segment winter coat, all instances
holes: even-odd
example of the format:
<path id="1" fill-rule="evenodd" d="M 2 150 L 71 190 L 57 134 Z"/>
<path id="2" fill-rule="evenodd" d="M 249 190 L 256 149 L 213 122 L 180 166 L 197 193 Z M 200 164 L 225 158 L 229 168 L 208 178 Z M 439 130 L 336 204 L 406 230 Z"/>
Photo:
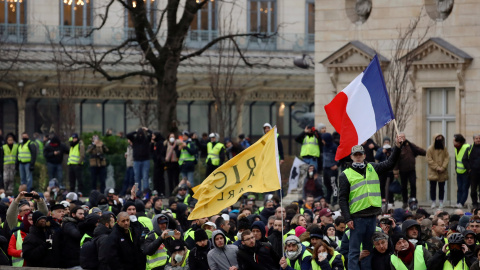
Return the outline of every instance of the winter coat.
<path id="1" fill-rule="evenodd" d="M 87 152 L 90 156 L 89 161 L 90 167 L 105 167 L 107 164 L 106 160 L 105 153 L 108 152 L 108 148 L 101 141 L 97 141 L 96 143 L 88 145 Z"/>
<path id="2" fill-rule="evenodd" d="M 480 145 L 478 145 L 472 144 L 466 151 L 466 153 L 463 158 L 462 161 L 464 165 L 468 172 L 472 171 L 475 175 L 479 175 L 480 173 Z"/>
<path id="3" fill-rule="evenodd" d="M 332 256 L 333 255 L 328 254 L 326 258 L 323 261 L 319 262 L 318 259 L 311 263 L 316 263 L 320 268 L 322 270 L 336 270 L 345 269 L 344 264 L 342 260 L 342 256 L 341 255 L 337 255 L 332 262 L 331 266 L 329 262 L 331 260 Z M 313 257 L 312 260 L 313 261 Z"/>
<path id="4" fill-rule="evenodd" d="M 106 240 L 106 250 L 108 250 L 107 259 L 110 269 L 145 269 L 146 257 L 142 253 L 140 243 L 141 232 L 135 227 L 130 227 L 130 233 L 125 233 L 124 229 L 117 224 L 116 223 L 111 232 Z"/>
<path id="5" fill-rule="evenodd" d="M 440 134 L 435 134 L 432 139 L 432 143 L 427 150 L 426 154 L 428 167 L 428 181 L 434 181 L 443 182 L 448 180 L 448 171 L 447 169 L 449 161 L 449 154 L 444 142 L 444 149 L 435 149 L 435 140 Z M 437 169 L 439 168 L 443 168 L 443 172 L 438 172 Z M 443 141 L 445 142 L 445 138 Z"/>
<path id="6" fill-rule="evenodd" d="M 394 170 L 399 170 L 397 171 L 403 172 L 414 171 L 415 169 L 415 159 L 418 155 L 423 156 L 427 155 L 425 150 L 406 140 L 403 144 L 399 160 L 398 161 Z"/>
<path id="7" fill-rule="evenodd" d="M 154 142 L 150 143 L 150 153 L 154 162 L 156 165 L 154 166 L 162 166 L 162 170 L 164 165 L 165 161 L 166 154 L 164 144 L 165 141 L 161 134 L 156 132 Z"/>
<path id="8" fill-rule="evenodd" d="M 150 159 L 149 150 L 152 135 L 152 131 L 148 130 L 144 131 L 141 129 L 138 130 L 127 134 L 126 137 L 132 142 L 133 154 L 133 160 L 136 161 L 145 161 Z"/>
<path id="9" fill-rule="evenodd" d="M 424 250 L 424 255 L 427 268 L 428 269 L 443 269 L 445 261 L 450 260 L 450 257 L 451 253 L 447 254 L 445 254 L 442 250 L 438 251 L 432 256 L 428 258 L 426 258 L 425 253 L 425 248 Z M 476 258 L 471 251 L 467 251 L 464 255 L 465 262 L 466 266 L 474 264 L 474 262 Z M 427 251 L 428 255 L 430 255 L 429 251 L 428 253 Z M 467 269 L 466 267 L 463 269 Z M 478 261 L 477 264 L 478 266 Z"/>
<path id="10" fill-rule="evenodd" d="M 112 231 L 113 230 L 108 228 L 103 224 L 98 224 L 94 231 L 95 243 L 97 249 L 98 255 L 99 266 L 98 269 L 107 270 L 111 268 L 109 268 L 108 259 L 108 253 L 109 255 L 108 245 L 107 241 L 108 237 Z"/>
<path id="11" fill-rule="evenodd" d="M 346 222 L 349 222 L 352 218 L 359 217 L 370 217 L 379 215 L 382 212 L 380 207 L 370 207 L 350 215 L 349 199 L 350 189 L 350 183 L 344 172 L 342 172 L 339 178 L 339 203 L 341 210 L 342 214 L 345 218 Z M 380 163 L 370 163 L 378 174 L 391 170 L 395 165 L 399 157 L 401 149 L 394 146 L 392 154 L 388 160 Z M 353 169 L 365 176 L 366 174 L 366 167 L 363 170 Z"/>
<path id="12" fill-rule="evenodd" d="M 65 154 L 69 155 L 69 151 L 66 145 L 61 142 L 58 137 L 54 136 L 52 139 L 49 143 L 47 143 L 43 151 L 43 154 L 45 158 L 48 163 L 57 164 L 62 164 L 64 157 Z M 59 150 L 59 154 L 55 155 L 54 152 Z"/>
<path id="13" fill-rule="evenodd" d="M 18 209 L 19 203 L 14 200 L 10 205 L 7 210 L 6 216 L 6 220 L 9 228 L 12 230 L 16 227 L 17 227 L 18 222 L 21 221 L 20 216 L 19 218 L 19 213 Z M 40 199 L 37 204 L 38 208 L 38 210 L 42 212 L 45 215 L 49 214 L 48 213 L 48 209 L 44 199 Z"/>
<path id="14" fill-rule="evenodd" d="M 362 146 L 364 147 L 366 158 L 364 159 L 368 162 L 375 162 L 375 158 L 374 151 L 376 151 L 380 148 L 379 147 L 370 137 Z M 371 149 L 370 149 L 369 145 L 372 144 L 373 144 L 373 148 Z"/>
<path id="15" fill-rule="evenodd" d="M 480 270 L 480 262 L 478 259 L 474 261 L 470 267 L 470 270 Z"/>
<path id="16" fill-rule="evenodd" d="M 55 264 L 56 259 L 54 255 L 52 247 L 46 240 L 48 239 L 52 239 L 52 233 L 48 227 L 43 228 L 39 228 L 35 226 L 31 226 L 29 234 L 25 238 L 22 247 L 23 252 L 23 256 L 25 260 L 26 265 L 33 267 L 56 267 L 56 262 Z"/>
<path id="17" fill-rule="evenodd" d="M 223 270 L 228 269 L 232 266 L 238 267 L 237 259 L 237 255 L 238 247 L 234 245 L 225 245 L 221 248 L 217 247 L 214 240 L 212 240 L 214 248 L 209 251 L 207 257 L 209 266 L 211 270 Z M 212 239 L 214 239 L 219 233 L 223 236 L 226 244 L 226 239 L 224 234 L 219 230 L 217 230 L 212 233 Z"/>
<path id="18" fill-rule="evenodd" d="M 190 270 L 209 270 L 209 266 L 207 256 L 208 252 L 212 249 L 212 243 L 209 241 L 207 241 L 207 246 L 203 247 L 200 247 L 196 245 L 195 246 L 190 252 L 188 259 L 188 263 L 190 267 Z"/>
<path id="19" fill-rule="evenodd" d="M 274 230 L 273 230 L 272 234 L 267 238 L 269 242 L 270 243 L 271 243 L 273 249 L 277 254 L 278 256 L 283 257 L 283 249 L 282 245 L 283 237 L 280 231 Z"/>
<path id="20" fill-rule="evenodd" d="M 374 265 L 376 270 L 389 270 L 390 268 L 390 260 L 392 252 L 392 250 L 388 250 L 384 253 L 381 253 L 379 252 L 374 248 L 372 252 L 372 266 Z"/>
<path id="21" fill-rule="evenodd" d="M 80 265 L 80 241 L 83 236 L 80 231 L 78 227 L 79 221 L 73 218 L 69 217 L 65 217 L 62 222 L 62 230 L 61 232 L 62 236 L 61 250 L 59 251 L 61 256 L 59 259 L 61 260 L 61 267 L 68 268 Z"/>
<path id="22" fill-rule="evenodd" d="M 279 265 L 280 258 L 273 248 L 270 243 L 266 243 L 258 241 L 257 240 L 253 249 L 243 245 L 240 245 L 237 255 L 237 259 L 239 266 L 239 270 L 278 270 L 280 266 Z"/>
<path id="23" fill-rule="evenodd" d="M 324 133 L 322 136 L 323 141 L 324 139 L 325 144 L 323 147 L 323 153 L 322 151 L 323 157 L 323 167 L 328 169 L 336 165 L 338 165 L 338 161 L 335 161 L 335 157 L 338 146 L 333 142 L 333 138 L 331 134 L 329 133 Z"/>

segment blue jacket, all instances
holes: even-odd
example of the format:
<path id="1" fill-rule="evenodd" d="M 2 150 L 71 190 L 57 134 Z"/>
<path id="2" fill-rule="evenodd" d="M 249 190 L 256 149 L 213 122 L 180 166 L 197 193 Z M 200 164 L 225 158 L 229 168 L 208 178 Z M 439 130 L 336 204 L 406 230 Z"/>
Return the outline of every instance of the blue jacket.
<path id="1" fill-rule="evenodd" d="M 323 133 L 322 138 L 325 143 L 324 147 L 323 148 L 323 167 L 325 168 L 329 168 L 333 166 L 338 165 L 338 161 L 335 161 L 335 157 L 337 149 L 338 146 L 333 142 L 333 138 L 331 134 L 329 133 Z"/>

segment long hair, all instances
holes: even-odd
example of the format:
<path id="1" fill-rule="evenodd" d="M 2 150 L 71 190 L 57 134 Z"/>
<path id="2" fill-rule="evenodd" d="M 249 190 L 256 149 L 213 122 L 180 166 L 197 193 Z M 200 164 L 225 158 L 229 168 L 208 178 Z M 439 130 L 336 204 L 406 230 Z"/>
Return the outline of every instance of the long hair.
<path id="1" fill-rule="evenodd" d="M 318 240 L 318 241 L 314 248 L 312 256 L 312 260 L 317 260 L 318 258 L 318 251 L 321 245 L 322 245 L 327 252 L 329 254 L 332 256 L 333 256 L 334 252 L 333 248 L 329 246 L 326 242 L 322 240 Z"/>

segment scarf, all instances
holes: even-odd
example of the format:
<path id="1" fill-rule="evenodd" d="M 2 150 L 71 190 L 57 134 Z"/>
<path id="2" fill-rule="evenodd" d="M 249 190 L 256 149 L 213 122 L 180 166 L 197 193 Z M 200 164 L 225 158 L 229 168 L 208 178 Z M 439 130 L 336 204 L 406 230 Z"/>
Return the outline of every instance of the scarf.
<path id="1" fill-rule="evenodd" d="M 177 144 L 177 143 L 176 139 L 175 142 L 172 144 L 168 142 L 167 143 L 167 149 L 166 158 L 166 162 L 177 162 L 178 160 L 178 159 L 174 150 Z"/>
<path id="2" fill-rule="evenodd" d="M 397 256 L 403 261 L 405 265 L 409 265 L 413 259 L 414 255 L 414 248 L 413 244 L 409 242 L 409 246 L 407 250 L 401 251 L 399 251 Z"/>

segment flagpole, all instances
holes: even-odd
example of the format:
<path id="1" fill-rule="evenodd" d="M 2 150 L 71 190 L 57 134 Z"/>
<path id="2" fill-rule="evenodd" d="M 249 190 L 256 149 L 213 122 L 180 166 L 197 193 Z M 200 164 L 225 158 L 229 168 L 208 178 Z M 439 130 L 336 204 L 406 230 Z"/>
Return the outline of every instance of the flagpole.
<path id="1" fill-rule="evenodd" d="M 393 119 L 393 122 L 396 134 L 398 136 L 399 133 L 397 124 L 396 119 Z"/>
<path id="2" fill-rule="evenodd" d="M 282 245 L 282 256 L 283 258 L 284 248 L 284 243 L 283 239 L 284 233 L 284 220 L 283 216 L 284 212 L 283 203 L 283 194 L 282 185 L 280 185 L 280 205 L 282 217 L 281 216 L 282 222 L 282 229 L 281 233 Z"/>

